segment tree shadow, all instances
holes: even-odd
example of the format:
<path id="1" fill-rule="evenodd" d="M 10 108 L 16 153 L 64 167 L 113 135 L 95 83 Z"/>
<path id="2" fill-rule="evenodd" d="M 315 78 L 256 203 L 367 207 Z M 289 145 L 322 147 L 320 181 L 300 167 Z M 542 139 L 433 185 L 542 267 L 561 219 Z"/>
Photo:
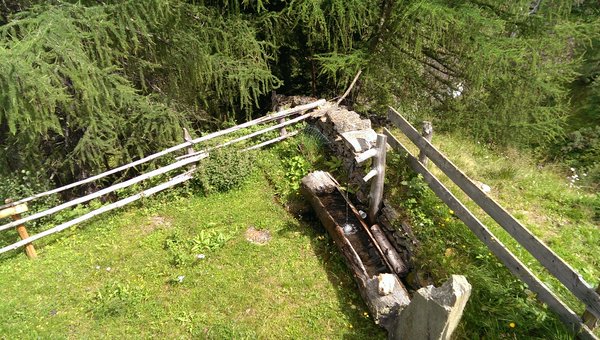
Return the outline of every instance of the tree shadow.
<path id="1" fill-rule="evenodd" d="M 339 302 L 342 307 L 340 310 L 352 326 L 352 331 L 344 335 L 342 339 L 367 339 L 388 338 L 385 330 L 374 323 L 372 319 L 366 317 L 362 312 L 368 309 L 361 297 L 352 273 L 345 263 L 343 256 L 315 214 L 310 210 L 299 215 L 295 214 L 296 222 L 287 222 L 276 234 L 283 237 L 299 232 L 309 237 L 312 251 L 317 257 L 327 276 L 328 281 L 335 290 Z"/>

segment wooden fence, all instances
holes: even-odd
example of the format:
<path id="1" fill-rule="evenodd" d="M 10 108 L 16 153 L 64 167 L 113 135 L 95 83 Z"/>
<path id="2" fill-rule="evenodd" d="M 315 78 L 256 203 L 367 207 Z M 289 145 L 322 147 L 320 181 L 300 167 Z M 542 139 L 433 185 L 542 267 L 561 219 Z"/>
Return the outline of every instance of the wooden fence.
<path id="1" fill-rule="evenodd" d="M 0 231 L 16 228 L 22 240 L 0 249 L 0 254 L 25 246 L 27 254 L 31 259 L 36 256 L 32 242 L 49 235 L 56 233 L 101 214 L 126 205 L 140 199 L 154 194 L 182 183 L 192 178 L 192 174 L 195 170 L 194 164 L 207 157 L 210 151 L 237 143 L 279 129 L 280 136 L 244 149 L 242 151 L 253 150 L 277 142 L 295 135 L 299 131 L 286 132 L 285 127 L 302 122 L 312 115 L 306 112 L 323 105 L 327 102 L 323 99 L 311 103 L 284 110 L 226 129 L 215 132 L 192 140 L 184 129 L 184 138 L 185 142 L 141 159 L 71 184 L 15 201 L 6 200 L 5 205 L 0 207 L 0 218 L 12 217 L 13 221 L 0 226 Z M 105 177 L 172 153 L 186 148 L 187 153 L 181 157 L 177 157 L 175 162 L 92 193 L 72 200 L 42 211 L 23 217 L 19 214 L 28 211 L 27 203 L 36 199 L 61 192 Z M 148 179 L 179 169 L 187 166 L 187 171 L 183 172 L 160 184 L 123 199 L 109 204 L 66 222 L 32 236 L 28 235 L 25 227 L 26 223 L 54 214 L 58 212 L 141 182 Z M 242 129 L 274 121 L 278 123 L 273 125 L 201 151 L 195 152 L 192 147 L 197 144 L 238 131 Z M 288 120 L 285 118 L 299 113 L 302 115 Z"/>
<path id="2" fill-rule="evenodd" d="M 540 280 L 476 217 L 416 158 L 412 156 L 406 147 L 385 128 L 384 133 L 388 138 L 388 144 L 397 151 L 407 155 L 408 162 L 412 169 L 423 176 L 425 181 L 441 200 L 447 204 L 470 229 L 513 274 L 527 284 L 532 291 L 536 293 L 539 300 L 545 303 L 568 325 L 583 339 L 598 339 L 590 329 L 600 316 L 600 296 L 580 274 L 563 260 L 501 206 L 486 194 L 468 177 L 440 152 L 407 121 L 397 111 L 390 107 L 388 118 L 397 127 L 419 148 L 421 154 L 427 157 L 471 199 L 501 226 L 513 238 L 530 253 L 587 308 L 585 321 L 565 304 Z"/>

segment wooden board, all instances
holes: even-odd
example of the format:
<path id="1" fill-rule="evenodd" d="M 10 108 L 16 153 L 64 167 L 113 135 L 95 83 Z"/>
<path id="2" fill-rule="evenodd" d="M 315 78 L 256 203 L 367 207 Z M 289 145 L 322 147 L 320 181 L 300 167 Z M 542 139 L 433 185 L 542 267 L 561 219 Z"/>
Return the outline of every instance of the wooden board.
<path id="1" fill-rule="evenodd" d="M 284 110 L 265 116 L 222 130 L 217 131 L 172 147 L 150 155 L 138 160 L 76 182 L 54 189 L 25 198 L 19 200 L 11 203 L 6 204 L 0 207 L 2 209 L 28 202 L 38 198 L 61 192 L 68 189 L 76 187 L 83 184 L 88 183 L 136 166 L 150 161 L 171 153 L 217 137 L 222 136 L 237 131 L 241 129 L 276 120 L 301 112 L 319 107 L 327 103 L 324 98 L 314 102 Z"/>
<path id="2" fill-rule="evenodd" d="M 407 155 L 407 160 L 412 169 L 423 176 L 424 180 L 440 199 L 452 209 L 457 217 L 461 219 L 469 228 L 513 274 L 527 284 L 529 289 L 537 294 L 538 299 L 548 305 L 553 311 L 557 313 L 561 320 L 572 328 L 572 329 L 580 338 L 587 339 L 598 339 L 589 328 L 584 325 L 582 319 L 566 305 L 542 282 L 509 250 L 504 246 L 500 240 L 495 237 L 484 224 L 480 221 L 432 174 L 413 156 L 409 152 L 386 128 L 384 132 L 388 137 L 388 143 L 399 153 Z"/>
<path id="3" fill-rule="evenodd" d="M 4 218 L 8 217 L 28 211 L 28 209 L 27 204 L 20 204 L 15 206 L 14 206 L 0 210 L 0 218 Z"/>
<path id="4" fill-rule="evenodd" d="M 581 301 L 585 304 L 589 311 L 597 317 L 600 317 L 600 296 L 589 283 L 585 281 L 581 275 L 563 260 L 495 201 L 484 193 L 477 185 L 424 138 L 420 135 L 416 129 L 400 115 L 397 111 L 390 107 L 388 118 L 434 163 L 462 190 L 532 255 L 555 277 Z"/>

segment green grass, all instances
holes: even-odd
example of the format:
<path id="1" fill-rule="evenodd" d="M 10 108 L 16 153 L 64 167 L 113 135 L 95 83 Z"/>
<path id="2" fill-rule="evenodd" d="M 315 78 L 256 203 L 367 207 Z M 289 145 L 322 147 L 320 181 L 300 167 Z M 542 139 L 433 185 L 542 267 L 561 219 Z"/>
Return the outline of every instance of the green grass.
<path id="1" fill-rule="evenodd" d="M 508 271 L 450 210 L 418 179 L 406 180 L 414 175 L 401 169 L 401 159 L 395 169 L 389 169 L 392 200 L 412 218 L 416 234 L 422 243 L 417 255 L 416 263 L 421 270 L 433 273 L 437 283 L 441 283 L 452 274 L 465 274 L 473 286 L 473 294 L 467 307 L 458 337 L 477 338 L 570 338 L 570 335 L 554 314 L 535 299 L 535 295 L 521 282 L 512 276 Z M 598 224 L 600 197 L 581 188 L 571 187 L 561 167 L 551 164 L 540 165 L 534 163 L 529 155 L 510 149 L 497 150 L 471 142 L 457 135 L 436 134 L 433 139 L 435 145 L 452 161 L 471 178 L 489 185 L 492 189 L 489 195 L 494 198 L 581 274 L 591 285 L 597 285 L 600 277 L 600 260 L 597 255 L 600 250 L 600 228 Z M 580 315 L 585 308 L 528 253 L 521 247 L 498 225 L 480 209 L 436 167 L 430 164 L 429 169 L 463 202 L 526 264 L 572 308 Z M 413 153 L 416 149 L 400 132 L 395 133 Z M 405 179 L 393 177 L 394 171 L 396 175 L 404 175 Z M 516 327 L 509 327 L 512 322 Z"/>
<path id="2" fill-rule="evenodd" d="M 205 197 L 165 194 L 37 243 L 39 258 L 29 261 L 20 251 L 0 259 L 0 338 L 149 338 L 364 338 L 383 337 L 384 333 L 363 314 L 367 310 L 359 296 L 354 283 L 339 254 L 326 235 L 292 216 L 274 198 L 275 192 L 263 176 L 257 172 L 241 189 Z M 269 230 L 273 239 L 260 247 L 245 240 L 244 232 L 250 226 Z M 196 260 L 195 255 L 205 253 L 206 259 Z M 179 283 L 178 276 L 186 276 Z"/>

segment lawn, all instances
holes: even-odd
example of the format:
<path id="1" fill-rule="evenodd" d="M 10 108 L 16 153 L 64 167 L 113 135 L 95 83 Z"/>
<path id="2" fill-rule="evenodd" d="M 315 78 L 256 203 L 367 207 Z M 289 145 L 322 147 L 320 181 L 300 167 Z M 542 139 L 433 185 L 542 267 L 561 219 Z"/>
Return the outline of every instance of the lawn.
<path id="1" fill-rule="evenodd" d="M 465 312 L 458 337 L 473 338 L 537 338 L 542 339 L 571 338 L 571 336 L 553 313 L 535 299 L 535 295 L 520 281 L 511 275 L 508 271 L 451 211 L 429 190 L 424 182 L 403 168 L 401 157 L 390 155 L 388 186 L 389 199 L 404 210 L 411 220 L 421 244 L 417 251 L 416 262 L 418 269 L 432 275 L 435 283 L 441 283 L 452 274 L 464 274 L 473 285 L 473 294 Z M 473 142 L 459 135 L 436 133 L 432 143 L 471 178 L 491 187 L 490 195 L 518 219 L 593 285 L 598 285 L 600 277 L 600 260 L 597 255 L 600 251 L 600 196 L 571 178 L 568 170 L 556 164 L 536 162 L 534 156 L 513 149 L 493 147 Z M 582 314 L 584 307 L 525 250 L 520 246 L 498 225 L 479 208 L 431 162 L 428 168 L 495 233 L 501 240 L 577 313 Z M 397 130 L 393 132 L 415 155 L 416 147 Z"/>
<path id="2" fill-rule="evenodd" d="M 37 243 L 39 258 L 29 261 L 20 251 L 0 259 L 0 335 L 4 338 L 154 338 L 382 338 L 386 335 L 365 315 L 366 309 L 340 256 L 327 237 L 313 222 L 297 220 L 275 198 L 275 191 L 259 171 L 241 188 L 227 193 L 205 196 L 178 191 L 161 195 Z M 250 226 L 270 232 L 271 240 L 262 246 L 248 242 L 243 234 Z"/>

